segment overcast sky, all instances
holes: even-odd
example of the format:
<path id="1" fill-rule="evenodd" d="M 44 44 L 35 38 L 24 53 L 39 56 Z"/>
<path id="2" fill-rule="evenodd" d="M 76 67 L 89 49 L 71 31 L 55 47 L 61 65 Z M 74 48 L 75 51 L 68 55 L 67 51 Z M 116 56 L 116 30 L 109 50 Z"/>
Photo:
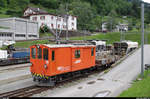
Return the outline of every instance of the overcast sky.
<path id="1" fill-rule="evenodd" d="M 150 0 L 142 0 L 145 2 L 150 3 Z"/>

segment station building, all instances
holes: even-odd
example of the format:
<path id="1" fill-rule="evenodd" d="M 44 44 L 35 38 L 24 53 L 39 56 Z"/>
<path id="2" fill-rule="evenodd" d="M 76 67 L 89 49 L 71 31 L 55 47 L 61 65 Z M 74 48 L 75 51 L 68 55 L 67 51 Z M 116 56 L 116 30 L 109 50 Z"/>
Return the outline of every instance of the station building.
<path id="1" fill-rule="evenodd" d="M 0 19 L 0 40 L 15 40 L 13 41 L 22 40 L 37 39 L 39 38 L 39 33 L 38 22 L 33 21 L 31 20 L 20 18 L 12 17 L 14 18 L 4 18 Z"/>

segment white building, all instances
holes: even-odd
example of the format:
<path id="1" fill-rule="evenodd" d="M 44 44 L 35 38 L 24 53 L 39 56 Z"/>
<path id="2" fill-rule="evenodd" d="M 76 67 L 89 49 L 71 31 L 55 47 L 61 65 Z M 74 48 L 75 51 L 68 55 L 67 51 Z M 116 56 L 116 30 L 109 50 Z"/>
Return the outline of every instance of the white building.
<path id="1" fill-rule="evenodd" d="M 24 14 L 23 17 L 25 18 L 29 18 L 30 20 L 38 22 L 39 26 L 38 24 L 39 28 L 44 25 L 46 25 L 51 29 L 55 29 L 57 28 L 59 30 L 67 30 L 67 29 L 70 31 L 76 31 L 77 29 L 77 17 L 75 16 L 68 15 L 68 19 L 66 23 L 66 18 L 65 16 L 61 16 L 52 14 L 50 14 L 47 12 L 39 8 L 28 7 L 24 10 Z M 68 21 L 68 24 L 67 23 Z M 67 27 L 68 25 L 68 28 Z"/>
<path id="2" fill-rule="evenodd" d="M 107 32 L 107 23 L 105 22 L 103 23 L 102 24 L 102 32 Z"/>
<path id="3" fill-rule="evenodd" d="M 18 18 L 14 17 L 12 18 L 4 18 L 0 19 L 0 40 L 23 40 L 34 39 L 38 39 L 39 37 L 39 35 L 38 22 L 33 21 L 26 19 Z"/>
<path id="4" fill-rule="evenodd" d="M 116 29 L 118 32 L 122 30 L 123 31 L 128 31 L 128 24 L 120 24 L 116 26 Z"/>
<path id="5" fill-rule="evenodd" d="M 70 31 L 76 31 L 77 29 L 77 17 L 69 15 L 68 18 L 68 22 L 67 20 L 68 24 L 68 25 L 66 23 L 66 18 L 65 17 L 49 14 L 32 14 L 34 15 L 30 15 L 30 20 L 35 21 L 37 21 L 39 24 L 39 28 L 44 25 L 46 25 L 51 29 L 56 29 L 57 28 L 59 30 L 67 30 L 67 25 L 68 27 L 69 32 Z"/>

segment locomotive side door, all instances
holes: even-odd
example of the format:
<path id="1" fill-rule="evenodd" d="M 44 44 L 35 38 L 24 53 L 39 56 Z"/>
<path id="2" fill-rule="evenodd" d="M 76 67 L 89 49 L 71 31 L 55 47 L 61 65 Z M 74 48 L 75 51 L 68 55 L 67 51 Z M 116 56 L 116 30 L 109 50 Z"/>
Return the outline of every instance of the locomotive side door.
<path id="1" fill-rule="evenodd" d="M 82 66 L 82 49 L 78 48 L 72 48 L 72 71 L 82 70 L 80 69 L 84 68 Z"/>
<path id="2" fill-rule="evenodd" d="M 55 75 L 57 70 L 56 69 L 56 49 L 51 49 L 50 54 L 50 63 L 51 61 L 50 66 L 50 71 L 52 75 Z"/>

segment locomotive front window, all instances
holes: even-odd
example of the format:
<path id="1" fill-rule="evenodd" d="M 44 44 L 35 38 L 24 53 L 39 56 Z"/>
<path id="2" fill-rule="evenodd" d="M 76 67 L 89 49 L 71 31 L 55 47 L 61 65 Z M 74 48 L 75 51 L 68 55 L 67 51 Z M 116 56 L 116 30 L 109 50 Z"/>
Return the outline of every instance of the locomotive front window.
<path id="1" fill-rule="evenodd" d="M 52 61 L 56 60 L 55 59 L 55 51 L 52 51 Z"/>
<path id="2" fill-rule="evenodd" d="M 75 58 L 80 58 L 80 50 L 76 50 L 75 53 Z"/>
<path id="3" fill-rule="evenodd" d="M 43 49 L 43 56 L 44 60 L 48 60 L 48 49 Z"/>
<path id="4" fill-rule="evenodd" d="M 35 59 L 36 57 L 36 48 L 32 48 L 31 50 L 32 58 Z"/>
<path id="5" fill-rule="evenodd" d="M 94 56 L 94 48 L 92 48 L 91 51 L 91 56 Z"/>
<path id="6" fill-rule="evenodd" d="M 41 59 L 42 57 L 42 49 L 40 48 L 39 47 L 37 51 L 38 59 Z"/>

